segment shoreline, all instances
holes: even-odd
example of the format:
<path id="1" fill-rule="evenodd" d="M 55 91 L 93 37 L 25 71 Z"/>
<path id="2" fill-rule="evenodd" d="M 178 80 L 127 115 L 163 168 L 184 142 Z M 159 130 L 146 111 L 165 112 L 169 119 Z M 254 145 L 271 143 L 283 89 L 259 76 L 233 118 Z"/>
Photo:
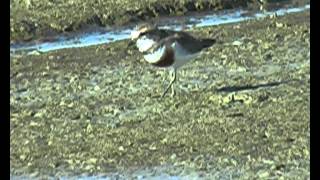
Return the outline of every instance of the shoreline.
<path id="1" fill-rule="evenodd" d="M 177 2 L 176 4 L 172 4 L 171 1 L 165 0 L 158 1 L 148 0 L 134 2 L 123 0 L 114 2 L 108 1 L 89 2 L 80 0 L 63 3 L 58 1 L 52 2 L 48 0 L 36 1 L 26 0 L 24 4 L 17 0 L 10 0 L 10 43 L 28 42 L 35 40 L 50 40 L 56 36 L 71 33 L 78 33 L 102 29 L 109 27 L 117 27 L 145 21 L 152 21 L 166 17 L 178 17 L 198 12 L 226 10 L 243 7 L 253 9 L 259 9 L 260 5 L 257 1 L 245 0 L 236 1 L 210 0 L 208 1 L 198 0 L 191 2 L 186 0 Z M 308 4 L 311 1 L 307 0 L 300 1 L 298 0 L 282 0 L 283 3 L 289 2 L 295 6 Z M 265 7 L 278 3 L 267 3 Z M 122 8 L 114 8 L 114 7 L 122 6 Z"/>

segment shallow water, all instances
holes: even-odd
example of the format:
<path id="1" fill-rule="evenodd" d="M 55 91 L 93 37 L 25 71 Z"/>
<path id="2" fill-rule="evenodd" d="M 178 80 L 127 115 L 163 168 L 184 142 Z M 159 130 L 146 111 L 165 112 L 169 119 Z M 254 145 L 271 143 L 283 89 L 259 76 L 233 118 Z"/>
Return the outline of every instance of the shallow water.
<path id="1" fill-rule="evenodd" d="M 111 31 L 104 33 L 99 32 L 91 33 L 84 34 L 73 38 L 59 37 L 56 41 L 52 42 L 46 42 L 34 44 L 16 44 L 10 46 L 10 51 L 13 56 L 16 53 L 23 52 L 28 54 L 32 54 L 36 52 L 46 52 L 59 49 L 84 47 L 88 46 L 108 43 L 120 40 L 129 39 L 130 35 L 133 30 L 133 27 L 129 28 L 116 31 Z M 218 25 L 223 24 L 239 22 L 251 19 L 264 18 L 276 13 L 279 16 L 286 15 L 284 14 L 299 12 L 307 10 L 311 7 L 309 4 L 302 7 L 298 7 L 285 9 L 280 9 L 272 11 L 259 12 L 255 13 L 249 13 L 249 11 L 243 10 L 224 11 L 217 14 L 210 15 L 206 15 L 195 17 L 190 17 L 187 21 L 188 23 L 182 27 L 178 22 L 173 23 L 169 25 L 158 27 L 165 29 L 171 29 L 180 30 L 183 28 L 201 27 Z M 168 19 L 168 21 L 172 22 L 172 19 Z"/>

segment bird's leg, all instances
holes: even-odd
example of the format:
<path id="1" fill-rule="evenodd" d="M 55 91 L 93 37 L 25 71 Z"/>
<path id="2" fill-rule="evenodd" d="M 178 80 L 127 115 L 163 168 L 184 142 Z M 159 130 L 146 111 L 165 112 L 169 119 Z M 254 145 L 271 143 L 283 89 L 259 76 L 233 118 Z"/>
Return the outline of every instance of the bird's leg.
<path id="1" fill-rule="evenodd" d="M 171 86 L 171 97 L 174 97 L 175 93 L 175 89 L 174 88 L 175 84 L 173 83 Z"/>
<path id="2" fill-rule="evenodd" d="M 173 80 L 171 87 L 171 97 L 174 97 L 175 93 L 175 90 L 174 85 L 175 87 L 174 83 L 176 80 L 176 69 L 173 69 L 171 72 L 173 77 L 171 78 L 173 78 L 172 82 Z"/>
<path id="3" fill-rule="evenodd" d="M 174 95 L 174 90 L 172 86 L 176 79 L 176 69 L 172 69 L 174 70 L 170 71 L 172 78 L 169 84 L 163 93 L 161 97 L 162 99 L 168 91 L 171 86 L 172 88 L 172 95 Z"/>

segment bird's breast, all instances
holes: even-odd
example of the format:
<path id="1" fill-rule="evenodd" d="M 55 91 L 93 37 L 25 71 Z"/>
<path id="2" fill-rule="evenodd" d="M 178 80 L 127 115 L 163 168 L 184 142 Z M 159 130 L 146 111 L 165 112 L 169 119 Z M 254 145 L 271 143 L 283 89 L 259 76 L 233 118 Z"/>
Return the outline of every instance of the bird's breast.
<path id="1" fill-rule="evenodd" d="M 147 36 L 142 36 L 144 37 L 139 38 L 136 43 L 137 46 L 140 52 L 145 52 L 149 50 L 155 43 L 156 45 L 156 42 L 155 41 L 151 39 L 146 37 Z"/>
<path id="2" fill-rule="evenodd" d="M 145 60 L 155 66 L 162 67 L 166 67 L 171 66 L 174 62 L 174 52 L 172 48 L 170 47 L 162 46 L 152 52 L 149 53 L 144 55 Z"/>

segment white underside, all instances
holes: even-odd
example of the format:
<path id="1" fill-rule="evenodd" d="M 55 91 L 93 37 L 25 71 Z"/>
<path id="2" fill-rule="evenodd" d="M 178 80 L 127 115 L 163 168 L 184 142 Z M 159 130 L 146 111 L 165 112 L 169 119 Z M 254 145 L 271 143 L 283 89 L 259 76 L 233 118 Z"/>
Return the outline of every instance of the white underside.
<path id="1" fill-rule="evenodd" d="M 180 44 L 175 42 L 170 46 L 173 48 L 174 52 L 174 64 L 171 66 L 176 69 L 180 67 L 189 61 L 193 59 L 199 55 L 199 53 L 190 54 L 190 53 L 183 48 Z M 164 54 L 165 52 L 165 46 L 162 46 L 157 50 L 150 54 L 144 55 L 145 60 L 150 63 L 155 63 L 159 61 Z M 151 40 L 144 37 L 141 38 L 137 40 L 137 46 L 140 52 L 142 52 L 146 51 L 153 46 L 156 42 Z"/>
<path id="2" fill-rule="evenodd" d="M 159 61 L 164 54 L 165 50 L 165 47 L 163 46 L 161 47 L 157 50 L 152 53 L 145 55 L 144 56 L 145 60 L 150 63 L 155 63 Z"/>
<path id="3" fill-rule="evenodd" d="M 137 46 L 140 52 L 144 52 L 151 48 L 156 42 L 143 36 L 144 37 L 139 38 L 136 43 Z"/>

